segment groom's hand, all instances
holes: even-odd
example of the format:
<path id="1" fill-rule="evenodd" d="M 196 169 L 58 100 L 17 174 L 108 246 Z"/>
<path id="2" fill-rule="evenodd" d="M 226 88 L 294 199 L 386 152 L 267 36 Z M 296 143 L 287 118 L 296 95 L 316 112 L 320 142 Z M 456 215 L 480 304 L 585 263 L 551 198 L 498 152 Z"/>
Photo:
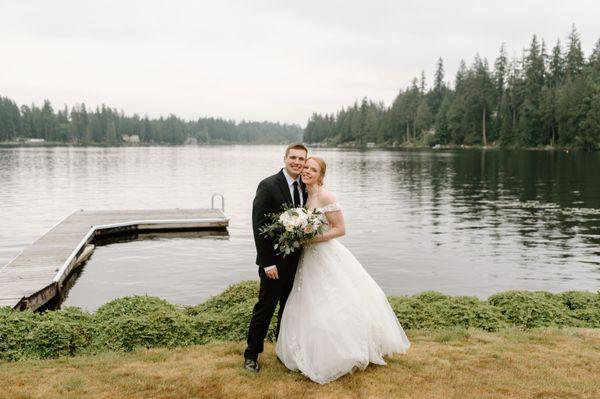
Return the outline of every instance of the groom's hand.
<path id="1" fill-rule="evenodd" d="M 268 278 L 273 279 L 278 279 L 278 271 L 276 266 L 272 266 L 269 270 L 265 270 L 265 273 Z"/>

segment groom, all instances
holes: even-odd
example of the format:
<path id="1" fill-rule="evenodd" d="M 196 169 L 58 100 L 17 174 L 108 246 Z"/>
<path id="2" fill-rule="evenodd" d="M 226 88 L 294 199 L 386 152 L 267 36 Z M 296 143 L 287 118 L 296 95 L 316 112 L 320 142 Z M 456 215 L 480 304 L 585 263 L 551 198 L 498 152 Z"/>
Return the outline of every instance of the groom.
<path id="1" fill-rule="evenodd" d="M 303 144 L 293 144 L 287 147 L 284 158 L 284 168 L 276 174 L 260 181 L 253 203 L 252 217 L 254 237 L 257 254 L 256 263 L 259 267 L 260 285 L 258 301 L 254 307 L 248 333 L 247 347 L 244 353 L 244 368 L 254 372 L 259 372 L 258 356 L 263 350 L 263 346 L 270 322 L 277 304 L 279 302 L 278 322 L 276 332 L 278 336 L 283 311 L 286 301 L 291 291 L 301 251 L 295 251 L 284 258 L 276 253 L 273 247 L 273 239 L 265 237 L 259 233 L 259 228 L 268 222 L 266 215 L 270 213 L 280 213 L 283 209 L 284 204 L 291 204 L 295 207 L 302 207 L 306 203 L 307 195 L 305 188 L 301 181 L 300 176 L 307 158 L 308 150 Z"/>

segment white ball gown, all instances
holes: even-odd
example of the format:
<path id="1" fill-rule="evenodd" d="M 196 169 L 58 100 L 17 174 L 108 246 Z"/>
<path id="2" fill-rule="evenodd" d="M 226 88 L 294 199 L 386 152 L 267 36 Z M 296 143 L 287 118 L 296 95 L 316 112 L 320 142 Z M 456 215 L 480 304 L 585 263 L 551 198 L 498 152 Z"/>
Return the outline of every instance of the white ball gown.
<path id="1" fill-rule="evenodd" d="M 290 369 L 301 372 L 313 381 L 322 384 L 327 383 L 355 370 L 363 370 L 371 363 L 385 365 L 384 356 L 408 351 L 410 343 L 382 290 L 347 248 L 334 239 L 305 246 L 300 259 L 292 290 L 286 302 L 276 346 L 277 357 Z M 324 213 L 342 210 L 337 204 L 330 204 L 321 209 Z"/>

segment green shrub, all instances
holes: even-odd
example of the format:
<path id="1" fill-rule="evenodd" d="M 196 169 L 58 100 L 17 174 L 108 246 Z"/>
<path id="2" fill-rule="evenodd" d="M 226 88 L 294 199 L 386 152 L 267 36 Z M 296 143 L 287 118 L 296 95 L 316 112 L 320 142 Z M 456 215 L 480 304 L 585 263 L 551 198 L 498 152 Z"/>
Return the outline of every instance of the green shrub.
<path id="1" fill-rule="evenodd" d="M 424 291 L 424 292 L 417 294 L 412 297 L 415 300 L 419 302 L 426 303 L 432 303 L 440 301 L 447 299 L 451 297 L 435 291 Z"/>
<path id="2" fill-rule="evenodd" d="M 600 328 L 600 292 L 595 293 L 576 291 L 569 291 L 559 294 L 559 296 L 562 301 L 572 312 L 572 316 L 578 323 L 577 325 L 581 327 Z"/>
<path id="3" fill-rule="evenodd" d="M 598 305 L 600 298 L 600 293 L 595 293 L 580 291 L 567 291 L 556 295 L 569 309 L 574 310 L 584 309 L 589 307 Z"/>
<path id="4" fill-rule="evenodd" d="M 549 326 L 572 326 L 574 321 L 569 308 L 563 303 L 559 295 L 555 295 L 551 293 L 539 291 L 532 292 L 526 291 L 508 291 L 493 295 L 488 300 L 493 306 L 498 307 L 507 320 L 510 324 L 529 328 Z"/>
<path id="5" fill-rule="evenodd" d="M 148 348 L 161 346 L 166 347 L 185 346 L 193 343 L 193 332 L 189 318 L 182 310 L 162 299 L 148 296 L 133 296 L 119 299 L 109 302 L 98 309 L 95 316 L 96 332 L 93 342 L 94 351 L 113 350 L 131 350 L 138 347 Z"/>
<path id="6" fill-rule="evenodd" d="M 61 356 L 69 356 L 84 352 L 86 351 L 90 344 L 94 334 L 94 327 L 91 315 L 77 307 L 68 307 L 62 310 L 45 312 L 38 320 L 34 328 L 29 332 L 28 339 L 28 347 L 31 357 L 48 358 L 55 358 Z"/>
<path id="7" fill-rule="evenodd" d="M 128 351 L 138 347 L 171 347 L 205 343 L 213 341 L 245 341 L 249 323 L 258 294 L 258 282 L 246 281 L 229 287 L 222 293 L 197 306 L 181 308 L 159 298 L 146 296 L 133 296 L 114 300 L 100 307 L 94 315 L 70 306 L 62 310 L 37 313 L 0 308 L 0 360 L 15 360 L 30 358 L 50 358 L 111 350 Z M 454 297 L 430 291 L 411 296 L 393 296 L 388 300 L 404 329 L 440 329 L 440 340 L 444 341 L 458 335 L 454 332 L 448 336 L 447 331 L 463 331 L 470 327 L 493 331 L 512 325 L 528 328 L 550 326 L 600 327 L 600 293 L 572 291 L 556 294 L 544 292 L 511 291 L 499 293 L 484 301 L 474 297 L 460 296 Z M 267 339 L 272 341 L 275 337 L 276 316 L 269 326 Z"/>
<path id="8" fill-rule="evenodd" d="M 477 298 L 473 297 L 459 296 L 461 297 L 452 297 L 433 303 L 431 313 L 440 315 L 441 323 L 444 327 L 453 327 L 455 326 L 480 328 L 489 331 L 496 331 L 500 328 L 506 325 L 505 320 L 501 312 L 486 301 L 481 301 Z"/>
<path id="9" fill-rule="evenodd" d="M 446 324 L 442 316 L 436 308 L 437 301 L 429 301 L 431 297 L 420 298 L 414 296 L 412 297 L 406 297 L 402 300 L 394 299 L 392 302 L 392 306 L 402 326 L 407 329 L 420 329 L 443 328 Z"/>
<path id="10" fill-rule="evenodd" d="M 246 281 L 229 287 L 222 293 L 211 298 L 202 304 L 186 308 L 187 315 L 191 315 L 196 343 L 204 343 L 214 341 L 240 341 L 246 339 L 253 308 L 258 298 L 259 283 L 255 281 Z M 267 340 L 274 341 L 275 335 L 276 317 L 273 317 L 267 335 Z M 274 313 L 277 314 L 277 308 Z"/>
<path id="11" fill-rule="evenodd" d="M 41 317 L 39 314 L 28 311 L 16 311 L 8 307 L 0 307 L 0 359 L 7 360 L 17 360 L 28 357 L 31 353 L 29 346 L 30 342 L 30 333 L 35 327 Z"/>
<path id="12" fill-rule="evenodd" d="M 227 328 L 228 321 L 225 315 L 213 313 L 208 313 L 204 314 L 198 314 L 191 316 L 189 316 L 190 324 L 193 334 L 193 344 L 202 344 L 225 339 L 219 339 L 219 337 L 225 337 Z"/>
<path id="13" fill-rule="evenodd" d="M 101 322 L 111 320 L 125 315 L 133 317 L 141 316 L 145 316 L 153 312 L 174 312 L 179 309 L 174 305 L 161 298 L 143 295 L 125 297 L 113 300 L 101 306 L 95 313 L 95 320 Z"/>
<path id="14" fill-rule="evenodd" d="M 409 329 L 441 329 L 455 326 L 480 328 L 489 331 L 495 331 L 506 325 L 505 319 L 500 311 L 485 301 L 481 301 L 474 297 L 450 297 L 437 292 L 426 292 L 410 297 L 390 297 L 390 303 L 403 327 Z"/>
<path id="15" fill-rule="evenodd" d="M 420 316 L 415 311 L 414 302 L 411 298 L 404 296 L 393 296 L 388 298 L 391 305 L 399 321 L 404 329 L 418 329 L 420 324 Z"/>
<path id="16" fill-rule="evenodd" d="M 204 303 L 186 308 L 186 312 L 191 315 L 201 314 L 208 311 L 213 312 L 218 312 L 229 308 L 237 304 L 248 302 L 255 303 L 258 297 L 259 287 L 259 283 L 256 281 L 246 281 L 233 285 L 231 285 L 222 293 L 209 299 Z"/>

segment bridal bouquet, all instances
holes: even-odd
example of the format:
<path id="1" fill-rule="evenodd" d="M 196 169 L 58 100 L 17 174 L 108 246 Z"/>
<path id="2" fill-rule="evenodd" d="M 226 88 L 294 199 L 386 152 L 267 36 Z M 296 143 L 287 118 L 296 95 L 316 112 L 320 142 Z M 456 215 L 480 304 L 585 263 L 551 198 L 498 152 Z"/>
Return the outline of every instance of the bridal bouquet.
<path id="1" fill-rule="evenodd" d="M 318 210 L 308 210 L 304 208 L 289 208 L 278 214 L 269 214 L 270 223 L 266 224 L 259 229 L 259 232 L 266 237 L 274 237 L 274 248 L 278 254 L 284 256 L 288 255 L 301 247 L 301 242 L 312 240 L 317 234 L 322 234 L 325 218 L 324 214 Z"/>

